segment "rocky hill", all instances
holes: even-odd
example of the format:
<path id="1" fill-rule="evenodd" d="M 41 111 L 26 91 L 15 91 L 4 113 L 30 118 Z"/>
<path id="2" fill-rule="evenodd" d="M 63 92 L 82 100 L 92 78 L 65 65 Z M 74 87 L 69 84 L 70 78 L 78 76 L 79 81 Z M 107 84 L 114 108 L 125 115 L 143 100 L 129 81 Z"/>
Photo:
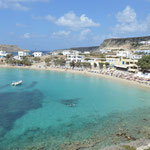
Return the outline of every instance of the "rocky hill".
<path id="1" fill-rule="evenodd" d="M 150 49 L 150 36 L 146 36 L 144 37 L 138 37 L 122 38 L 116 38 L 108 39 L 104 40 L 104 41 L 100 46 L 98 49 L 120 49 L 135 50 L 139 49 L 144 50 Z"/>
<path id="2" fill-rule="evenodd" d="M 90 52 L 95 51 L 100 47 L 98 46 L 93 46 L 91 47 L 78 47 L 65 49 L 54 50 L 57 51 L 62 52 L 64 50 L 75 50 L 83 52 L 86 51 L 92 51 Z"/>
<path id="3" fill-rule="evenodd" d="M 25 51 L 24 49 L 20 48 L 16 45 L 0 45 L 0 50 L 2 50 L 8 52 L 12 52 Z"/>

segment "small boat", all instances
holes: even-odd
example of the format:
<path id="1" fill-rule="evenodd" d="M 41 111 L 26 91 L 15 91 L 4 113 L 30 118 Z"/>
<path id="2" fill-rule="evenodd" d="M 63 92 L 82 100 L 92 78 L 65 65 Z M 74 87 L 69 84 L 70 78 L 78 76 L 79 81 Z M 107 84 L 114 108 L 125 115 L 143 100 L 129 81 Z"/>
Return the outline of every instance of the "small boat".
<path id="1" fill-rule="evenodd" d="M 23 81 L 21 79 L 20 81 L 11 83 L 12 86 L 17 86 L 21 84 L 22 84 Z"/>

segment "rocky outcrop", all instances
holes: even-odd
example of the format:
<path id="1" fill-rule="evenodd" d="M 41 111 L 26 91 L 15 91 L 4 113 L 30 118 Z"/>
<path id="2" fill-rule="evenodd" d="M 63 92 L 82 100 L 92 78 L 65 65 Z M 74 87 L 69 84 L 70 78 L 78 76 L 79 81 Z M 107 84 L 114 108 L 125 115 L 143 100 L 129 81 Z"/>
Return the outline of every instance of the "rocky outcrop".
<path id="1" fill-rule="evenodd" d="M 8 52 L 14 52 L 23 51 L 27 51 L 23 49 L 18 47 L 17 45 L 0 45 L 0 50 L 2 50 Z"/>
<path id="2" fill-rule="evenodd" d="M 141 44 L 141 42 L 150 42 L 150 36 L 147 36 L 143 37 L 139 37 L 123 38 L 115 38 L 103 40 L 105 41 L 100 45 L 99 49 L 126 49 L 130 50 L 143 49 L 143 50 L 150 49 L 150 43 L 148 44 Z"/>

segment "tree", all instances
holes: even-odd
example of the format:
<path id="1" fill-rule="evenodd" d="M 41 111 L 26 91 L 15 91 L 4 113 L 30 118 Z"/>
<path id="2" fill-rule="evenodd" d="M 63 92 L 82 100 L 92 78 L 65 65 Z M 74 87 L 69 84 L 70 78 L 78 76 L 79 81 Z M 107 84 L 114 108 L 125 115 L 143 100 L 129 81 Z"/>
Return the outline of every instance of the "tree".
<path id="1" fill-rule="evenodd" d="M 144 72 L 150 69 L 150 55 L 146 55 L 148 56 L 144 55 L 141 59 L 140 58 L 137 64 L 141 69 L 143 72 Z"/>
<path id="2" fill-rule="evenodd" d="M 27 57 L 25 57 L 24 59 L 23 57 L 22 64 L 26 66 L 31 66 L 31 63 Z"/>
<path id="3" fill-rule="evenodd" d="M 86 61 L 87 59 L 87 61 L 92 59 L 88 58 L 85 58 Z"/>
<path id="4" fill-rule="evenodd" d="M 84 68 L 90 68 L 91 70 L 91 64 L 89 63 L 83 62 L 82 64 Z"/>
<path id="5" fill-rule="evenodd" d="M 10 59 L 6 62 L 9 64 L 16 65 L 16 60 L 12 59 Z"/>
<path id="6" fill-rule="evenodd" d="M 108 68 L 109 64 L 107 61 L 105 64 L 106 68 Z"/>
<path id="7" fill-rule="evenodd" d="M 70 67 L 74 68 L 75 66 L 75 62 L 73 61 L 71 62 L 70 63 Z"/>
<path id="8" fill-rule="evenodd" d="M 104 63 L 99 63 L 99 68 L 102 69 L 103 69 L 103 67 Z"/>
<path id="9" fill-rule="evenodd" d="M 76 61 L 75 66 L 79 68 L 80 67 L 82 66 L 81 62 L 77 62 Z"/>
<path id="10" fill-rule="evenodd" d="M 94 62 L 94 68 L 98 67 L 97 66 L 96 62 L 95 64 Z"/>
<path id="11" fill-rule="evenodd" d="M 62 55 L 64 54 L 60 52 L 59 54 L 58 52 L 58 55 Z"/>
<path id="12" fill-rule="evenodd" d="M 13 54 L 7 54 L 6 57 L 6 59 L 9 59 L 13 57 Z"/>

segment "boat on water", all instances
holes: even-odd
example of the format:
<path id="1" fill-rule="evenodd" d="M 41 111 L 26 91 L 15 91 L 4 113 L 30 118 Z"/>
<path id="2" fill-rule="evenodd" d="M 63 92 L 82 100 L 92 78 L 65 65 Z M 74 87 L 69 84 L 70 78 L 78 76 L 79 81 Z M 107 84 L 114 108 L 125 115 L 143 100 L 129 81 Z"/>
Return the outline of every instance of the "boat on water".
<path id="1" fill-rule="evenodd" d="M 17 86 L 21 84 L 22 84 L 23 81 L 21 80 L 16 82 L 11 83 L 12 86 Z"/>

